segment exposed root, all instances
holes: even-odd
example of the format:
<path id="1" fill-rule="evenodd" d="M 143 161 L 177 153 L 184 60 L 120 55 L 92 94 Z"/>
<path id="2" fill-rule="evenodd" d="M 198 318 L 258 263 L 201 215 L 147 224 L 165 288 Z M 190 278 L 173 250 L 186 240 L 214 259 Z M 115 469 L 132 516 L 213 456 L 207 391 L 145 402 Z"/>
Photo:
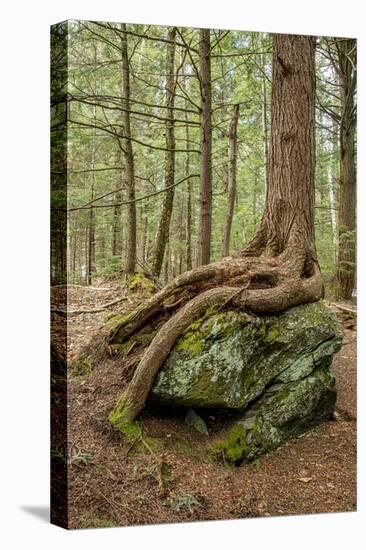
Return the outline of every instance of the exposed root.
<path id="1" fill-rule="evenodd" d="M 125 341 L 153 318 L 167 310 L 174 312 L 174 306 L 183 305 L 198 294 L 215 287 L 222 286 L 247 286 L 249 282 L 254 287 L 271 287 L 276 285 L 278 281 L 278 261 L 274 258 L 234 258 L 228 257 L 218 262 L 192 270 L 177 277 L 163 289 L 143 304 L 134 312 L 120 322 L 109 335 L 108 343 L 121 343 Z"/>
<path id="2" fill-rule="evenodd" d="M 259 314 L 280 312 L 290 307 L 316 301 L 323 297 L 323 286 L 320 271 L 316 262 L 313 266 L 311 277 L 302 277 L 303 265 L 300 270 L 297 262 L 286 262 L 279 264 L 277 258 L 231 259 L 229 267 L 225 261 L 192 271 L 180 276 L 127 319 L 124 326 L 120 326 L 112 338 L 126 339 L 153 316 L 164 310 L 164 301 L 184 285 L 200 282 L 200 287 L 195 289 L 199 294 L 187 299 L 186 303 L 173 313 L 157 332 L 144 354 L 125 393 L 119 401 L 111 417 L 115 425 L 134 420 L 142 410 L 157 374 L 170 352 L 174 344 L 188 326 L 212 306 L 222 306 L 230 302 L 240 309 Z M 233 285 L 233 281 L 242 283 L 240 286 Z M 182 301 L 178 296 L 177 305 L 181 305 Z"/>

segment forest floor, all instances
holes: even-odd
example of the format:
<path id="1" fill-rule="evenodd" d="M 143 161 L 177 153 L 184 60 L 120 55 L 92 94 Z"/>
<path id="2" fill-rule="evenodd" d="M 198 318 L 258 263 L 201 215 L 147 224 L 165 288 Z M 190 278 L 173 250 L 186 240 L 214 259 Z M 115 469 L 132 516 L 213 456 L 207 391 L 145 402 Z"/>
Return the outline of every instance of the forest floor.
<path id="1" fill-rule="evenodd" d="M 127 443 L 111 427 L 107 418 L 126 382 L 125 366 L 108 361 L 96 367 L 85 377 L 70 377 L 68 382 L 69 452 L 69 527 L 74 528 L 148 524 L 351 511 L 356 511 L 356 324 L 353 316 L 338 310 L 338 316 L 344 331 L 343 347 L 333 361 L 333 369 L 336 375 L 338 395 L 334 420 L 324 423 L 250 464 L 234 468 L 208 461 L 204 451 L 209 438 L 184 423 L 185 411 L 157 410 L 146 406 L 141 420 L 147 438 L 141 442 Z M 126 295 L 126 301 L 97 313 L 71 314 L 68 319 L 68 359 L 72 360 L 111 315 L 133 309 L 144 297 L 139 291 Z M 110 290 L 71 287 L 69 294 L 69 309 L 95 309 L 120 297 L 126 292 L 122 284 L 115 281 L 99 281 L 96 287 L 109 287 Z M 213 433 L 220 422 L 220 413 L 210 411 L 205 417 L 209 433 Z M 151 446 L 151 438 L 157 440 L 160 447 Z"/>

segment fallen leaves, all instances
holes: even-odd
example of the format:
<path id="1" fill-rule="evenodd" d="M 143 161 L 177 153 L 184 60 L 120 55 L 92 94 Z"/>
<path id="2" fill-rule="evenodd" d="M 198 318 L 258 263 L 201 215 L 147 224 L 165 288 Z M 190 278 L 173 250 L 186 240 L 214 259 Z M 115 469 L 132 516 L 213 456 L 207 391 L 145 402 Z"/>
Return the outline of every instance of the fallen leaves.
<path id="1" fill-rule="evenodd" d="M 308 482 L 312 481 L 313 478 L 311 477 L 301 477 L 303 478 L 299 478 L 297 479 L 303 483 L 310 483 Z"/>

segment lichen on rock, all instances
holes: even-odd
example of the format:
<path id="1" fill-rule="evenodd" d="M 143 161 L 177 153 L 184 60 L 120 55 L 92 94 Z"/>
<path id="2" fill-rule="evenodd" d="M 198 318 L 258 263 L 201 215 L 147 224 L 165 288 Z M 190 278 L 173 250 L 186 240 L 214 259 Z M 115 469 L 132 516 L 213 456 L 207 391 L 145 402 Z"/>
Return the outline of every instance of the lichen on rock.
<path id="1" fill-rule="evenodd" d="M 230 409 L 237 414 L 231 424 L 231 428 L 226 428 L 208 448 L 209 456 L 234 464 L 252 460 L 290 438 L 331 417 L 333 412 L 336 398 L 335 379 L 330 367 L 333 356 L 340 348 L 342 336 L 335 314 L 322 301 L 292 308 L 280 314 L 255 317 L 235 310 L 207 314 L 190 325 L 176 343 L 155 380 L 149 399 L 156 403 L 175 406 Z"/>
<path id="2" fill-rule="evenodd" d="M 243 410 L 252 401 L 260 396 L 268 385 L 277 377 L 279 381 L 291 381 L 309 375 L 315 367 L 324 364 L 330 364 L 332 356 L 340 348 L 341 334 L 334 314 L 322 301 L 289 309 L 283 313 L 275 315 L 255 317 L 236 311 L 229 311 L 207 315 L 191 324 L 176 343 L 155 380 L 149 399 L 165 405 Z"/>
<path id="3" fill-rule="evenodd" d="M 284 383 L 276 383 L 268 387 L 258 401 L 248 407 L 243 414 L 234 419 L 230 428 L 223 431 L 218 437 L 218 441 L 210 445 L 208 449 L 209 456 L 229 463 L 234 465 L 252 460 L 266 452 L 277 447 L 285 441 L 300 434 L 332 416 L 336 399 L 335 378 L 329 367 L 323 365 L 317 368 L 308 376 L 292 382 Z M 234 437 L 240 430 L 243 435 L 239 440 Z"/>

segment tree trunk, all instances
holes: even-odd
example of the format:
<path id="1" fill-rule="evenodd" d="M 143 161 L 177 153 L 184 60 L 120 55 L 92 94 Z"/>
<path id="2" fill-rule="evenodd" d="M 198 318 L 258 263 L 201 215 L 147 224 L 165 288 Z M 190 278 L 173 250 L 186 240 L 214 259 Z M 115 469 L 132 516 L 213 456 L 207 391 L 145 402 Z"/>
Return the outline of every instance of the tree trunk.
<path id="1" fill-rule="evenodd" d="M 176 28 L 172 27 L 168 29 L 167 38 L 170 41 L 167 46 L 166 69 L 167 76 L 166 91 L 166 105 L 167 119 L 165 123 L 166 141 L 165 182 L 166 191 L 164 195 L 163 207 L 158 230 L 153 268 L 153 272 L 155 276 L 159 277 L 163 262 L 166 245 L 168 240 L 174 199 L 174 189 L 175 167 L 175 150 L 174 113 L 175 87 L 174 60 L 175 60 L 175 46 Z"/>
<path id="2" fill-rule="evenodd" d="M 211 75 L 210 29 L 200 29 L 200 36 L 199 47 L 201 100 L 200 135 L 200 211 L 199 224 L 198 247 L 198 267 L 210 263 L 211 243 L 212 203 L 212 126 Z"/>
<path id="3" fill-rule="evenodd" d="M 87 256 L 88 260 L 87 265 L 87 273 L 86 277 L 88 286 L 92 284 L 92 274 L 94 267 L 95 243 L 94 215 L 94 209 L 91 207 L 88 214 L 88 252 Z M 92 200 L 94 198 L 92 193 Z"/>
<path id="4" fill-rule="evenodd" d="M 337 194 L 336 189 L 336 182 L 338 178 L 334 172 L 334 163 L 333 159 L 336 154 L 337 150 L 338 139 L 337 126 L 334 120 L 333 122 L 333 133 L 331 140 L 331 146 L 330 151 L 332 155 L 327 167 L 328 191 L 329 202 L 330 208 L 330 215 L 332 231 L 332 239 L 334 251 L 334 256 L 333 254 L 335 265 L 338 260 L 338 237 L 336 208 L 336 198 Z"/>
<path id="5" fill-rule="evenodd" d="M 266 188 L 268 184 L 267 180 L 268 170 L 268 156 L 269 152 L 268 141 L 268 133 L 267 104 L 267 89 L 266 74 L 265 72 L 266 68 L 266 64 L 265 59 L 266 55 L 264 52 L 261 56 L 261 61 L 262 73 L 262 120 L 263 142 L 264 170 L 266 186 Z"/>
<path id="6" fill-rule="evenodd" d="M 130 109 L 130 78 L 127 37 L 126 30 L 126 24 L 121 24 L 122 35 L 121 40 L 122 68 L 123 84 L 122 88 L 123 92 L 123 97 L 122 101 L 123 107 L 124 137 L 123 144 L 126 160 L 127 192 L 127 200 L 131 201 L 127 206 L 127 232 L 126 255 L 124 270 L 126 276 L 135 273 L 136 263 L 136 210 L 135 197 L 135 186 L 134 159 L 131 138 Z"/>
<path id="7" fill-rule="evenodd" d="M 228 304 L 255 313 L 272 313 L 282 311 L 289 307 L 319 300 L 323 295 L 323 286 L 315 250 L 314 235 L 315 99 L 315 72 L 314 61 L 315 45 L 312 37 L 282 35 L 273 36 L 273 67 L 271 140 L 268 181 L 265 210 L 259 230 L 240 254 L 235 257 L 227 257 L 216 263 L 201 266 L 177 277 L 122 321 L 108 338 L 108 344 L 125 342 L 153 318 L 162 322 L 142 358 L 127 389 L 110 415 L 110 419 L 114 426 L 122 431 L 125 423 L 136 418 L 143 407 L 155 377 L 176 340 L 190 323 L 213 306 L 224 307 Z"/>
<path id="8" fill-rule="evenodd" d="M 355 153 L 354 148 L 356 125 L 356 112 L 354 99 L 356 83 L 356 39 L 338 39 L 337 44 L 341 90 L 341 108 L 340 145 L 340 183 L 338 228 L 339 226 L 339 245 L 337 279 L 340 293 L 342 297 L 347 299 L 351 298 L 352 290 L 355 285 L 355 271 L 356 253 L 355 249 L 356 209 L 356 175 L 354 157 Z"/>
<path id="9" fill-rule="evenodd" d="M 234 106 L 233 116 L 231 121 L 229 133 L 229 163 L 228 178 L 227 201 L 227 212 L 224 224 L 222 247 L 222 256 L 224 257 L 229 255 L 230 242 L 230 238 L 234 209 L 236 193 L 236 183 L 237 161 L 237 129 L 239 114 L 239 106 L 238 104 Z"/>
<path id="10" fill-rule="evenodd" d="M 310 270 L 316 258 L 314 228 L 314 214 L 315 192 L 314 180 L 315 164 L 315 43 L 312 37 L 275 34 L 273 38 L 273 63 L 271 130 L 271 143 L 268 162 L 268 183 L 265 208 L 260 228 L 246 249 L 246 253 L 263 254 L 270 256 L 281 256 L 292 264 L 296 272 L 299 265 L 306 270 Z"/>
<path id="11" fill-rule="evenodd" d="M 122 190 L 120 190 L 115 193 L 115 200 L 116 204 L 114 207 L 113 215 L 112 236 L 112 256 L 122 256 L 122 209 L 119 203 L 122 202 L 123 195 L 122 194 Z M 123 174 L 124 176 L 124 167 L 119 170 L 118 186 L 120 189 L 123 187 L 124 181 Z M 118 159 L 121 166 L 122 164 L 122 155 L 119 151 Z"/>
<path id="12" fill-rule="evenodd" d="M 192 260 L 192 235 L 193 223 L 192 200 L 193 189 L 192 188 L 192 180 L 190 177 L 187 181 L 187 200 L 186 209 L 187 213 L 186 222 L 186 269 L 191 270 L 193 265 Z M 186 122 L 185 129 L 186 147 L 187 151 L 185 159 L 185 175 L 187 178 L 190 174 L 190 167 L 191 163 L 190 158 L 190 135 L 188 121 L 188 114 L 186 110 L 184 114 Z M 185 92 L 188 92 L 189 86 L 189 79 L 183 79 L 183 85 Z M 185 100 L 185 109 L 189 108 L 187 97 Z"/>

